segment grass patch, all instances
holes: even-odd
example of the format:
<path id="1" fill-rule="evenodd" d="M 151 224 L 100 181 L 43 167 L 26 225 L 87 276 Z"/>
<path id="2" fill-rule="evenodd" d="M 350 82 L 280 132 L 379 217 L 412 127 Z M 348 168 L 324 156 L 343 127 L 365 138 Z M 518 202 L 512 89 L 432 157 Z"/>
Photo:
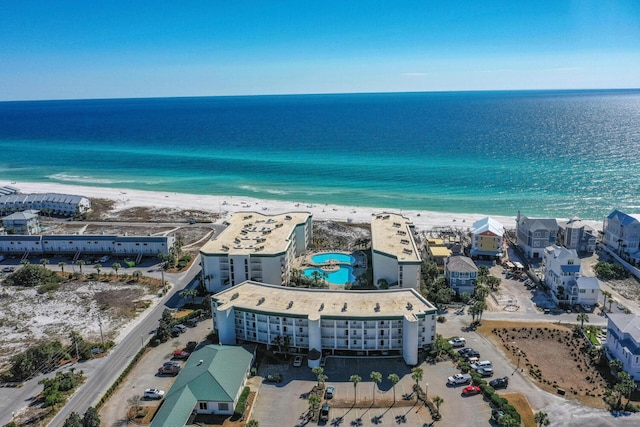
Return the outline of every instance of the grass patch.
<path id="1" fill-rule="evenodd" d="M 520 414 L 524 427 L 536 427 L 536 424 L 533 411 L 528 401 L 525 396 L 519 393 L 511 393 L 509 394 L 501 394 L 501 396 L 507 399 L 510 405 L 512 405 L 517 411 Z"/>

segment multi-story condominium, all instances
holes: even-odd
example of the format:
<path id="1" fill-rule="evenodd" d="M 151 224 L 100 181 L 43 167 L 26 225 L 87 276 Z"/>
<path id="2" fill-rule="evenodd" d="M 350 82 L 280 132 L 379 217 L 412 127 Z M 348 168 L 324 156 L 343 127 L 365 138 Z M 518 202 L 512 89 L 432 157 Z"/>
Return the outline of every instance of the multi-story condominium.
<path id="1" fill-rule="evenodd" d="M 501 223 L 491 217 L 486 217 L 477 221 L 472 225 L 471 234 L 471 247 L 470 254 L 473 259 L 499 259 L 503 256 L 504 243 L 503 245 L 504 227 Z"/>
<path id="2" fill-rule="evenodd" d="M 582 304 L 594 305 L 597 301 L 599 297 L 600 289 L 597 278 L 593 277 L 581 277 L 581 267 L 580 260 L 575 249 L 569 249 L 556 245 L 552 245 L 545 248 L 542 269 L 545 284 L 550 288 L 552 297 L 556 303 L 569 304 L 567 305 Z"/>
<path id="3" fill-rule="evenodd" d="M 72 216 L 86 214 L 91 208 L 91 203 L 89 199 L 83 196 L 48 193 L 43 194 L 22 194 L 0 195 L 0 213 L 5 215 L 26 210 L 37 210 L 55 215 L 66 216 Z"/>
<path id="4" fill-rule="evenodd" d="M 371 223 L 373 279 L 376 286 L 382 280 L 386 281 L 390 286 L 397 286 L 401 288 L 419 288 L 421 261 L 420 253 L 414 238 L 414 225 L 408 218 L 397 214 L 384 213 L 373 215 Z"/>
<path id="5" fill-rule="evenodd" d="M 450 287 L 459 295 L 463 293 L 467 293 L 471 295 L 475 295 L 475 286 L 478 274 L 478 269 L 474 262 L 471 258 L 464 256 L 452 256 L 447 259 L 445 263 L 445 277 Z"/>
<path id="6" fill-rule="evenodd" d="M 622 361 L 623 370 L 629 374 L 633 380 L 640 381 L 640 316 L 632 314 L 609 314 L 608 321 L 606 339 L 606 346 L 612 358 Z"/>
<path id="7" fill-rule="evenodd" d="M 517 245 L 522 251 L 527 258 L 533 259 L 537 259 L 541 258 L 546 247 L 555 244 L 558 231 L 558 225 L 556 219 L 541 219 L 529 218 L 519 212 L 516 219 L 516 231 Z"/>
<path id="8" fill-rule="evenodd" d="M 418 364 L 418 351 L 434 343 L 436 332 L 436 308 L 412 288 L 368 291 L 335 291 L 275 286 L 250 281 L 225 290 L 212 296 L 212 306 L 214 330 L 218 333 L 220 344 L 229 345 L 245 342 L 265 344 L 285 352 L 309 354 L 308 364 L 311 368 L 318 365 L 320 357 L 312 358 L 312 354 L 338 354 L 367 356 L 401 354 L 408 365 Z"/>
<path id="9" fill-rule="evenodd" d="M 137 236 L 97 235 L 2 235 L 0 239 L 0 253 L 28 255 L 45 254 L 91 254 L 118 255 L 127 255 L 133 258 L 145 256 L 156 256 L 160 254 L 168 254 L 175 241 L 175 236 Z"/>
<path id="10" fill-rule="evenodd" d="M 16 212 L 1 219 L 6 234 L 26 234 L 28 235 L 40 233 L 40 228 L 37 211 L 29 210 L 28 211 Z"/>
<path id="11" fill-rule="evenodd" d="M 626 214 L 618 210 L 615 210 L 605 218 L 603 228 L 604 234 L 603 243 L 618 253 L 623 258 L 637 266 L 640 262 L 640 214 Z"/>
<path id="12" fill-rule="evenodd" d="M 595 251 L 596 241 L 596 234 L 594 230 L 578 217 L 571 217 L 568 221 L 558 223 L 559 228 L 557 238 L 558 244 L 567 248 L 568 249 L 575 249 L 579 252 L 584 252 L 591 253 Z"/>
<path id="13" fill-rule="evenodd" d="M 230 286 L 234 286 L 248 280 L 254 280 L 275 285 L 284 285 L 290 282 L 292 264 L 294 259 L 306 253 L 306 249 L 312 239 L 312 215 L 307 212 L 294 212 L 276 215 L 265 215 L 255 212 L 239 212 L 234 214 L 228 222 L 228 226 L 213 240 L 206 243 L 200 250 L 203 276 L 208 292 L 217 292 Z"/>

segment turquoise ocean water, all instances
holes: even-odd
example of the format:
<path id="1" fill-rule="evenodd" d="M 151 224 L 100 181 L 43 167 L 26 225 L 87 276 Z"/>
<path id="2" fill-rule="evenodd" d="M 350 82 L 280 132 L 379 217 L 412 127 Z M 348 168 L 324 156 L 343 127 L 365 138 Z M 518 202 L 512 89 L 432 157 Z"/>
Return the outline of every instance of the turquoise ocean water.
<path id="1" fill-rule="evenodd" d="M 16 102 L 0 102 L 0 182 L 33 181 L 203 194 L 233 195 L 321 204 L 333 204 L 514 216 L 518 209 L 530 216 L 568 217 L 574 214 L 586 219 L 600 219 L 614 208 L 640 213 L 640 90 L 608 91 L 545 91 L 318 95 Z"/>

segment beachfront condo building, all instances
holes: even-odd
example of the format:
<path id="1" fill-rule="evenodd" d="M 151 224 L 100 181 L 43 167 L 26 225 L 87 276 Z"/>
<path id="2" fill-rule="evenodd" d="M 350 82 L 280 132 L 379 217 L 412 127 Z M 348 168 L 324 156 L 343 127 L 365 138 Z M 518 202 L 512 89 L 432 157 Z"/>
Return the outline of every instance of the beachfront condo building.
<path id="1" fill-rule="evenodd" d="M 588 253 L 592 253 L 595 251 L 596 241 L 596 232 L 580 218 L 574 216 L 567 221 L 558 222 L 559 229 L 557 238 L 558 244 L 567 248 L 568 249 L 574 249 L 579 252 Z"/>
<path id="2" fill-rule="evenodd" d="M 371 223 L 372 249 L 372 260 L 374 285 L 386 287 L 385 284 L 391 287 L 396 286 L 400 288 L 412 288 L 419 289 L 421 262 L 421 256 L 414 237 L 414 224 L 407 218 L 399 214 L 384 213 L 372 215 Z"/>
<path id="3" fill-rule="evenodd" d="M 603 226 L 604 235 L 603 239 L 603 243 L 624 259 L 635 265 L 640 265 L 640 214 L 627 214 L 615 209 L 614 211 L 605 218 Z"/>
<path id="4" fill-rule="evenodd" d="M 476 283 L 478 275 L 478 269 L 474 262 L 471 258 L 464 256 L 450 256 L 445 262 L 445 278 L 450 287 L 459 295 L 463 293 L 467 293 L 472 296 L 475 294 Z"/>
<path id="5" fill-rule="evenodd" d="M 597 277 L 582 277 L 580 260 L 575 249 L 569 249 L 556 245 L 552 245 L 545 248 L 544 253 L 542 269 L 544 277 L 544 283 L 549 287 L 552 297 L 556 303 L 571 305 L 580 304 L 585 304 L 591 306 L 595 305 L 600 295 L 600 287 Z"/>
<path id="6" fill-rule="evenodd" d="M 37 194 L 18 194 L 0 195 L 0 214 L 4 215 L 27 210 L 35 210 L 40 211 L 40 214 L 48 214 L 60 216 L 74 216 L 86 214 L 91 208 L 91 203 L 89 199 L 83 196 L 51 193 Z"/>
<path id="7" fill-rule="evenodd" d="M 606 339 L 606 347 L 609 353 L 611 359 L 617 359 L 621 361 L 623 370 L 629 374 L 633 380 L 640 381 L 640 316 L 632 314 L 608 314 L 608 319 Z"/>
<path id="8" fill-rule="evenodd" d="M 366 291 L 295 288 L 269 285 L 252 281 L 247 281 L 212 296 L 213 326 L 218 335 L 220 344 L 231 345 L 246 343 L 256 343 L 265 344 L 276 351 L 306 355 L 309 367 L 319 366 L 322 354 L 365 356 L 402 355 L 408 365 L 418 364 L 419 350 L 429 347 L 435 340 L 436 330 L 436 308 L 419 294 L 415 289 L 407 288 L 403 289 Z"/>
<path id="9" fill-rule="evenodd" d="M 471 233 L 471 245 L 470 254 L 473 259 L 481 259 L 498 260 L 503 257 L 504 245 L 504 226 L 498 221 L 490 217 L 486 217 L 477 221 L 472 226 Z"/>
<path id="10" fill-rule="evenodd" d="M 293 212 L 276 215 L 266 215 L 255 212 L 237 212 L 226 223 L 227 227 L 214 239 L 206 243 L 201 249 L 202 277 L 208 292 L 217 292 L 249 280 L 253 280 L 274 285 L 286 285 L 290 280 L 293 261 L 304 254 L 312 239 L 312 215 L 307 212 Z"/>
<path id="11" fill-rule="evenodd" d="M 519 210 L 516 220 L 516 233 L 517 245 L 526 257 L 530 259 L 538 259 L 542 258 L 545 248 L 555 244 L 559 228 L 556 219 L 543 219 L 529 218 L 521 214 Z"/>

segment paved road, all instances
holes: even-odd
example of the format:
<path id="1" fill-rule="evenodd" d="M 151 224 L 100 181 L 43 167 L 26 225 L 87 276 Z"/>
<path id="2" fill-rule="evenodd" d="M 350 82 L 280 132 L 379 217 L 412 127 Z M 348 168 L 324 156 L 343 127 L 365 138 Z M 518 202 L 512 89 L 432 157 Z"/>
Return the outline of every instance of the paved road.
<path id="1" fill-rule="evenodd" d="M 125 334 L 120 334 L 123 338 L 112 350 L 107 357 L 75 365 L 76 369 L 83 370 L 88 379 L 70 399 L 67 404 L 51 422 L 50 426 L 61 426 L 71 412 L 84 413 L 89 406 L 94 406 L 105 392 L 117 378 L 135 355 L 152 336 L 151 332 L 156 328 L 160 317 L 169 302 L 174 303 L 179 303 L 181 299 L 173 296 L 192 282 L 199 272 L 200 268 L 196 260 L 188 271 L 178 274 L 165 274 L 165 279 L 174 284 L 173 291 L 169 293 L 161 300 L 159 304 L 149 310 L 144 317 L 140 317 L 125 330 Z M 0 388 L 0 426 L 11 421 L 12 413 L 28 405 L 31 400 L 42 390 L 42 385 L 38 384 L 45 376 L 38 376 L 24 384 L 20 389 Z M 54 376 L 55 372 L 48 375 Z"/>

